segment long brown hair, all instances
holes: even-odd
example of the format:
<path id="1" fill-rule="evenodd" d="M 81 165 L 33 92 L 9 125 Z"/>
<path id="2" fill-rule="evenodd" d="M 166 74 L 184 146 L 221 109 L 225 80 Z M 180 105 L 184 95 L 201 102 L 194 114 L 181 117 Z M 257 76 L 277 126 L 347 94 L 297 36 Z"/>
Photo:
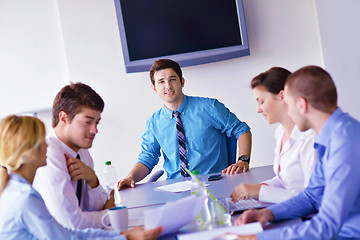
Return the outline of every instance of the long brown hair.
<path id="1" fill-rule="evenodd" d="M 271 68 L 265 72 L 261 73 L 254 78 L 251 82 L 251 88 L 253 89 L 257 87 L 258 86 L 262 86 L 266 88 L 268 92 L 269 92 L 276 95 L 282 90 L 284 90 L 284 87 L 286 80 L 291 73 L 291 72 L 284 68 L 278 67 L 273 67 Z"/>

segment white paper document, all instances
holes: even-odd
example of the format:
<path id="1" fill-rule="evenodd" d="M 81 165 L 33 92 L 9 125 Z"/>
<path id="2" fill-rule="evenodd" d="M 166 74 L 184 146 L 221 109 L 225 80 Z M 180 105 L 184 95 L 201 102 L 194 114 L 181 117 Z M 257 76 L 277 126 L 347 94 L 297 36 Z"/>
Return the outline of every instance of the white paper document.
<path id="1" fill-rule="evenodd" d="M 200 240 L 198 239 L 205 240 L 225 240 L 238 239 L 234 237 L 236 236 L 234 235 L 247 235 L 259 233 L 263 231 L 263 229 L 260 223 L 256 222 L 257 223 L 250 223 L 245 225 L 229 227 L 219 228 L 213 230 L 184 234 L 177 235 L 177 239 L 180 240 Z"/>
<path id="2" fill-rule="evenodd" d="M 158 190 L 167 191 L 176 193 L 181 192 L 188 191 L 192 189 L 193 183 L 191 181 L 187 180 L 188 181 L 184 181 L 171 184 L 162 186 L 155 188 Z M 206 186 L 210 185 L 208 184 L 204 185 Z"/>
<path id="3" fill-rule="evenodd" d="M 156 189 L 164 191 L 175 192 L 182 192 L 190 190 L 192 186 L 192 182 L 187 180 L 187 181 L 178 182 L 173 184 L 166 185 L 158 187 Z"/>
<path id="4" fill-rule="evenodd" d="M 161 235 L 175 232 L 182 227 L 194 220 L 204 206 L 206 197 L 204 196 L 197 197 L 193 196 L 189 196 L 180 200 L 172 202 L 168 202 L 164 205 L 160 207 L 147 210 L 144 213 L 144 221 L 145 229 L 149 229 L 154 228 L 159 226 L 163 226 L 164 230 Z"/>

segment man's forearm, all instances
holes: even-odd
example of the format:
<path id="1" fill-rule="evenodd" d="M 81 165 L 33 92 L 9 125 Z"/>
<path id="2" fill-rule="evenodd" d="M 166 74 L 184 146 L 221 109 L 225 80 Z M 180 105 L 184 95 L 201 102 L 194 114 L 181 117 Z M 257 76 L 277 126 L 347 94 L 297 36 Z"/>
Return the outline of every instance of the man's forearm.
<path id="1" fill-rule="evenodd" d="M 140 181 L 146 177 L 150 172 L 149 168 L 144 165 L 145 164 L 140 163 L 136 163 L 128 175 L 127 178 L 130 178 L 136 182 Z"/>
<path id="2" fill-rule="evenodd" d="M 252 137 L 251 131 L 249 131 L 241 135 L 238 139 L 238 150 L 239 156 L 246 155 L 250 156 L 251 153 Z"/>

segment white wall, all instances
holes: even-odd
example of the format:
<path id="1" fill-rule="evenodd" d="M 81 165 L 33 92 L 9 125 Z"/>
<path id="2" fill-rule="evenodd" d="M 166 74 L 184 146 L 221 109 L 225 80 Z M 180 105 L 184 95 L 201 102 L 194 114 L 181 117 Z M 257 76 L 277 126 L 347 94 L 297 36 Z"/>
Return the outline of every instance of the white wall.
<path id="1" fill-rule="evenodd" d="M 151 89 L 148 73 L 126 74 L 124 66 L 113 0 L 70 0 L 48 1 L 34 0 L 30 3 L 24 0 L 12 1 L 0 1 L 0 5 L 6 2 L 4 11 L 16 12 L 18 2 L 30 8 L 35 2 L 42 8 L 38 10 L 33 9 L 34 13 L 40 15 L 45 11 L 57 11 L 59 18 L 46 15 L 46 22 L 37 23 L 39 28 L 51 27 L 52 36 L 57 36 L 56 42 L 48 41 L 60 54 L 54 54 L 46 48 L 38 50 L 40 54 L 53 56 L 58 61 L 47 65 L 57 70 L 46 69 L 50 76 L 41 77 L 40 83 L 51 82 L 52 87 L 42 89 L 42 93 L 51 89 L 51 95 L 43 93 L 47 103 L 52 101 L 55 94 L 65 82 L 71 81 L 75 82 L 80 81 L 90 85 L 102 96 L 106 104 L 97 136 L 91 151 L 95 161 L 95 168 L 98 173 L 102 170 L 105 160 L 112 160 L 118 171 L 119 178 L 124 177 L 134 164 L 140 150 L 141 136 L 147 118 L 163 104 Z M 189 95 L 209 96 L 217 98 L 224 103 L 241 119 L 245 121 L 252 127 L 253 143 L 252 166 L 272 164 L 274 143 L 273 134 L 275 126 L 269 126 L 262 116 L 256 113 L 256 105 L 249 85 L 251 78 L 273 66 L 280 66 L 293 70 L 308 64 L 322 65 L 322 56 L 315 4 L 312 0 L 273 0 L 269 1 L 257 0 L 244 0 L 244 4 L 251 55 L 246 57 L 221 62 L 183 68 L 186 82 L 184 92 Z M 23 62 L 33 60 L 32 66 L 39 71 L 44 68 L 43 62 L 29 54 L 22 55 L 18 53 L 19 70 L 27 66 Z M 39 76 L 35 73 L 28 73 L 18 77 L 17 82 L 38 82 Z M 4 59 L 17 52 L 16 45 L 9 43 Z M 2 91 L 0 103 L 9 98 L 15 99 L 12 93 Z M 29 37 L 37 38 L 42 37 L 50 31 L 36 31 Z M 31 93 L 23 89 L 15 94 L 31 97 Z M 4 28 L 11 32 L 12 25 L 4 23 L 0 29 Z M 21 103 L 17 102 L 10 105 L 14 113 L 18 111 L 16 106 Z M 2 80 L 1 89 L 8 88 L 7 81 Z M 0 79 L 9 79 L 11 74 L 1 74 Z M 19 14 L 20 22 L 27 20 Z M 18 22 L 15 27 L 25 28 Z M 5 68 L 12 69 L 10 65 L 5 63 Z M 1 115 L 10 111 L 2 111 Z M 59 78 L 52 78 L 55 74 Z"/>
<path id="2" fill-rule="evenodd" d="M 336 84 L 339 98 L 339 104 L 344 110 L 349 112 L 353 116 L 360 120 L 360 111 L 359 107 L 360 97 L 359 93 L 360 79 L 360 33 L 358 25 L 360 22 L 360 16 L 358 12 L 360 9 L 360 1 L 354 0 L 339 1 L 333 0 L 317 0 L 317 10 L 321 39 L 321 43 L 323 51 L 324 66 L 331 74 Z"/>
<path id="3" fill-rule="evenodd" d="M 67 64 L 65 59 L 63 43 L 58 15 L 58 10 L 56 6 L 56 0 L 34 0 L 30 1 L 22 0 L 0 0 L 0 118 L 12 113 L 17 113 L 37 109 L 51 108 L 53 97 L 62 86 L 68 82 Z"/>

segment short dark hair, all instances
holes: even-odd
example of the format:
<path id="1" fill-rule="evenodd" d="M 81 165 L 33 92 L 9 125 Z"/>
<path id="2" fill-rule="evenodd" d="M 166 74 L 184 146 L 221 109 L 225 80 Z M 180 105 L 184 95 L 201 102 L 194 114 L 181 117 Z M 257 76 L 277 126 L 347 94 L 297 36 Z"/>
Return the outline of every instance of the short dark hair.
<path id="1" fill-rule="evenodd" d="M 104 101 L 92 88 L 87 85 L 77 82 L 79 83 L 72 83 L 62 88 L 58 93 L 55 98 L 53 103 L 52 116 L 52 126 L 56 127 L 59 121 L 59 114 L 62 110 L 67 113 L 70 121 L 80 112 L 82 107 L 88 107 L 88 108 L 102 112 L 104 108 Z"/>
<path id="2" fill-rule="evenodd" d="M 306 99 L 315 109 L 328 113 L 332 113 L 337 107 L 337 91 L 334 82 L 329 73 L 320 67 L 316 66 L 306 66 L 296 71 L 289 76 L 285 84 L 290 91 L 294 93 L 296 98 L 300 96 Z"/>
<path id="3" fill-rule="evenodd" d="M 277 94 L 282 90 L 284 89 L 285 83 L 287 78 L 291 73 L 291 72 L 284 68 L 278 67 L 273 67 L 268 70 L 262 73 L 261 73 L 251 80 L 251 86 L 252 90 L 258 86 L 262 86 L 266 88 L 270 93 Z"/>
<path id="4" fill-rule="evenodd" d="M 159 71 L 165 69 L 170 68 L 174 70 L 179 77 L 182 84 L 182 71 L 178 63 L 170 59 L 160 59 L 155 61 L 151 67 L 150 72 L 150 79 L 153 85 L 155 85 L 155 83 L 154 74 Z"/>

